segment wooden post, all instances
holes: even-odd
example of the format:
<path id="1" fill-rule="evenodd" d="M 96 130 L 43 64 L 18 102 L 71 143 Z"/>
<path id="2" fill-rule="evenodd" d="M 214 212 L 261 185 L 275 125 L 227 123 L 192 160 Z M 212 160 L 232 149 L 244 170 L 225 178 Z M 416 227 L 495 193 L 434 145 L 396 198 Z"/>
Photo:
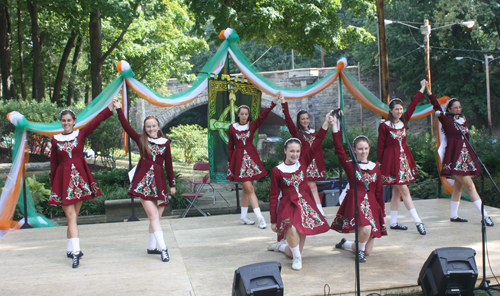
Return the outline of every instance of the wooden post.
<path id="1" fill-rule="evenodd" d="M 388 59 L 386 39 L 384 19 L 384 0 L 376 0 L 376 5 L 378 21 L 378 33 L 379 41 L 378 39 L 379 51 L 379 61 L 380 77 L 380 81 L 381 95 L 380 100 L 388 105 L 390 100 L 389 83 L 389 78 Z"/>
<path id="2" fill-rule="evenodd" d="M 490 56 L 492 59 L 492 56 L 485 55 L 486 80 L 487 96 L 487 102 L 488 122 L 489 134 L 491 137 L 492 133 L 492 125 L 491 110 L 490 91 L 489 69 L 489 60 Z"/>
<path id="3" fill-rule="evenodd" d="M 424 34 L 425 61 L 425 71 L 426 79 L 429 83 L 429 88 L 432 92 L 431 76 L 430 65 L 430 36 L 431 30 L 428 19 L 424 19 L 424 26 L 428 26 L 428 32 L 427 30 L 425 34 L 423 29 L 422 33 Z M 427 122 L 429 126 L 429 132 L 432 136 L 433 134 L 433 128 L 432 130 L 433 121 L 432 114 L 427 117 Z"/>

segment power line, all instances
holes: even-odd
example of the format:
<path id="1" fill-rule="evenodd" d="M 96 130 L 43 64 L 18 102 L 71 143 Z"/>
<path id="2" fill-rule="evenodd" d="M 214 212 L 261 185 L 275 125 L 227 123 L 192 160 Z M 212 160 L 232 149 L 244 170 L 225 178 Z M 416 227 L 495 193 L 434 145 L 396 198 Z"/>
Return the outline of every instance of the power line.
<path id="1" fill-rule="evenodd" d="M 496 51 L 482 50 L 472 50 L 462 49 L 450 48 L 438 47 L 430 46 L 431 48 L 445 50 L 459 51 L 470 52 L 474 52 L 491 53 L 500 53 L 500 51 Z"/>
<path id="2" fill-rule="evenodd" d="M 251 64 L 252 66 L 264 56 L 272 47 L 271 45 L 260 57 Z"/>

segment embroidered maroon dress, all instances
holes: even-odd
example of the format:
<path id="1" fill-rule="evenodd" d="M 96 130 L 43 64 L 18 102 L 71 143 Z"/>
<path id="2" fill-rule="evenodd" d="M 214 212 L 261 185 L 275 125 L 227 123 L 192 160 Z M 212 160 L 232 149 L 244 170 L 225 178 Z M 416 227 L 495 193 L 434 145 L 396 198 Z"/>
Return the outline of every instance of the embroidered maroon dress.
<path id="1" fill-rule="evenodd" d="M 370 192 L 366 192 L 363 181 L 358 171 L 356 173 L 358 204 L 354 205 L 353 172 L 353 166 L 351 161 L 347 157 L 341 143 L 340 133 L 333 133 L 333 142 L 338 159 L 348 177 L 350 187 L 343 201 L 331 226 L 332 229 L 338 232 L 347 233 L 354 231 L 355 227 L 355 219 L 354 215 L 355 207 L 357 205 L 359 217 L 358 219 L 359 225 L 372 225 L 372 236 L 377 238 L 388 234 L 385 225 L 385 206 L 383 194 L 383 183 L 380 177 L 381 173 L 379 166 L 372 162 L 364 163 L 360 163 L 360 167 L 362 171 L 364 178 L 369 181 L 369 186 Z"/>
<path id="2" fill-rule="evenodd" d="M 439 116 L 438 118 L 442 126 L 442 129 L 446 137 L 447 142 L 442 164 L 441 176 L 450 177 L 454 175 L 460 175 L 464 176 L 469 175 L 474 177 L 480 175 L 480 169 L 478 160 L 461 134 L 460 128 L 464 133 L 468 140 L 469 138 L 468 122 L 462 117 L 457 120 L 458 128 L 455 124 L 452 118 L 448 116 Z M 431 103 L 436 111 L 446 111 L 441 106 L 433 94 L 428 96 Z"/>
<path id="3" fill-rule="evenodd" d="M 402 185 L 414 182 L 419 173 L 415 162 L 406 141 L 407 136 L 404 124 L 400 121 L 396 124 L 392 125 L 390 121 L 386 121 L 380 125 L 378 132 L 378 142 L 377 161 L 381 166 L 381 171 L 383 183 L 387 185 L 393 184 L 396 185 Z M 408 122 L 420 100 L 425 96 L 419 91 L 413 98 L 403 115 L 407 123 Z"/>
<path id="4" fill-rule="evenodd" d="M 305 155 L 310 150 L 313 143 L 318 134 L 315 130 L 311 129 L 305 132 L 299 131 L 290 116 L 288 106 L 288 102 L 281 105 L 283 106 L 283 111 L 285 118 L 290 134 L 294 137 L 298 138 L 302 142 L 301 151 L 301 155 Z M 326 177 L 324 160 L 322 148 L 320 145 L 316 150 L 313 158 L 311 162 L 308 166 L 306 172 L 308 182 L 309 181 L 322 180 Z"/>
<path id="5" fill-rule="evenodd" d="M 72 133 L 55 135 L 51 140 L 52 144 L 50 162 L 51 166 L 50 175 L 51 194 L 49 200 L 49 205 L 56 206 L 68 205 L 76 203 L 80 201 L 92 199 L 102 195 L 100 188 L 98 187 L 84 158 L 83 152 L 85 139 L 98 127 L 101 122 L 111 116 L 112 112 L 107 107 L 102 111 L 82 129 L 73 131 Z"/>
<path id="6" fill-rule="evenodd" d="M 165 164 L 167 174 L 170 187 L 175 187 L 175 178 L 173 170 L 170 144 L 167 139 L 162 137 L 153 139 L 148 137 L 148 145 L 151 150 L 153 156 L 146 155 L 146 159 L 141 158 L 136 168 L 129 190 L 128 195 L 135 197 L 139 197 L 146 200 L 159 200 L 164 201 L 165 205 L 169 204 L 168 195 L 169 193 L 164 172 L 163 165 Z M 139 145 L 141 135 L 136 132 L 129 124 L 123 113 L 122 109 L 118 108 L 117 113 L 120 121 L 127 134 Z"/>
<path id="7" fill-rule="evenodd" d="M 228 139 L 228 165 L 227 180 L 238 182 L 250 181 L 259 179 L 267 175 L 256 148 L 253 143 L 253 140 L 255 132 L 260 126 L 274 107 L 277 105 L 273 102 L 269 107 L 263 110 L 263 111 L 255 121 L 250 121 L 245 125 L 241 125 L 237 122 L 230 125 Z"/>
<path id="8" fill-rule="evenodd" d="M 295 164 L 289 166 L 283 163 L 272 169 L 271 176 L 270 209 L 271 223 L 277 223 L 277 240 L 279 241 L 284 238 L 285 231 L 288 227 L 293 226 L 301 233 L 307 235 L 313 235 L 323 233 L 329 231 L 329 225 L 323 216 L 319 211 L 314 200 L 311 189 L 307 184 L 306 171 L 313 158 L 316 149 L 320 149 L 321 142 L 327 131 L 321 128 L 317 134 L 311 149 L 306 153 L 301 153 L 301 156 Z"/>

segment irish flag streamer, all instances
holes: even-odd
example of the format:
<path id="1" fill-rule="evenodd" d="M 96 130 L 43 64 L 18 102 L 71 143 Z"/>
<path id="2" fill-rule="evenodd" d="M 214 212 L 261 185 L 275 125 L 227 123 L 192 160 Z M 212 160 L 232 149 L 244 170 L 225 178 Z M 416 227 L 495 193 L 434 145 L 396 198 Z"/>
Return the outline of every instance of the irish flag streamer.
<path id="1" fill-rule="evenodd" d="M 356 80 L 344 70 L 347 66 L 347 62 L 345 58 L 338 61 L 335 70 L 313 84 L 296 88 L 289 88 L 278 85 L 263 76 L 251 63 L 238 47 L 239 37 L 235 31 L 229 28 L 220 33 L 219 38 L 225 39 L 214 56 L 207 62 L 187 91 L 167 96 L 162 96 L 134 78 L 135 75 L 130 65 L 125 61 L 117 62 L 117 71 L 121 75 L 108 85 L 83 111 L 78 114 L 75 129 L 80 129 L 88 123 L 101 111 L 111 103 L 113 98 L 122 90 L 122 105 L 127 115 L 128 97 L 125 85 L 127 85 L 143 99 L 159 107 L 167 107 L 183 105 L 192 101 L 203 91 L 208 87 L 208 78 L 212 75 L 216 76 L 223 70 L 228 54 L 246 79 L 261 91 L 270 95 L 275 95 L 278 91 L 282 91 L 287 100 L 297 100 L 317 94 L 335 82 L 340 74 L 341 82 L 362 105 L 372 111 L 384 117 L 388 116 L 388 106 L 380 101 Z M 17 226 L 12 220 L 13 214 L 21 191 L 22 179 L 22 173 L 24 166 L 24 152 L 26 145 L 26 132 L 29 131 L 50 137 L 63 131 L 59 122 L 51 123 L 43 123 L 29 122 L 21 113 L 13 112 L 8 115 L 9 119 L 16 127 L 16 144 L 13 154 L 13 165 L 0 198 L 0 230 L 7 230 Z M 418 106 L 411 119 L 415 119 L 425 117 L 433 112 L 432 105 Z M 440 104 L 444 104 L 449 99 L 445 97 L 439 99 Z"/>

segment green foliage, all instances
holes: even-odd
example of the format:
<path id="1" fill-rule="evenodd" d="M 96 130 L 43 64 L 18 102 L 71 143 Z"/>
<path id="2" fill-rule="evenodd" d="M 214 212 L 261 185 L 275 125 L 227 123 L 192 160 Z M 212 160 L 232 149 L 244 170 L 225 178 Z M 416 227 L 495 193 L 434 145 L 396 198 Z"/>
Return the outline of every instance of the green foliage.
<path id="1" fill-rule="evenodd" d="M 194 29 L 198 35 L 207 37 L 211 40 L 218 40 L 218 33 L 229 26 L 236 30 L 243 41 L 248 41 L 255 38 L 267 46 L 279 45 L 286 50 L 294 49 L 300 54 L 310 57 L 314 56 L 315 45 L 320 45 L 328 52 L 336 49 L 349 47 L 358 42 L 367 42 L 375 39 L 361 27 L 344 22 L 340 14 L 348 12 L 356 16 L 365 15 L 374 15 L 375 7 L 372 1 L 314 1 L 310 0 L 298 2 L 294 0 L 255 1 L 249 0 L 237 1 L 226 1 L 210 0 L 208 1 L 188 1 L 190 11 L 194 14 L 196 19 Z M 205 25 L 209 23 L 213 26 L 215 30 L 207 30 Z"/>
<path id="2" fill-rule="evenodd" d="M 269 177 L 266 178 L 265 178 L 260 182 L 255 182 L 254 187 L 255 193 L 258 199 L 263 201 L 265 202 L 269 202 L 270 198 L 270 190 L 271 182 Z"/>
<path id="3" fill-rule="evenodd" d="M 208 149 L 208 133 L 206 128 L 203 128 L 198 125 L 179 125 L 170 129 L 170 134 L 166 135 L 172 142 L 171 146 L 172 150 L 172 155 L 177 159 L 184 159 L 186 163 L 191 164 L 189 163 L 208 161 L 208 157 L 207 153 Z"/>
<path id="4" fill-rule="evenodd" d="M 175 177 L 176 181 L 176 193 L 172 198 L 170 201 L 171 205 L 172 205 L 172 209 L 183 209 L 187 208 L 188 204 L 188 201 L 183 197 L 180 195 L 182 194 L 191 192 L 191 188 L 188 188 L 185 183 L 185 179 L 183 179 L 181 173 L 179 172 L 174 172 Z"/>
<path id="5" fill-rule="evenodd" d="M 128 170 L 124 169 L 117 169 L 115 168 L 110 170 L 103 169 L 93 173 L 94 178 L 97 184 L 102 188 L 106 186 L 115 184 L 121 187 L 127 188 L 130 184 L 128 173 Z"/>
<path id="6" fill-rule="evenodd" d="M 500 193 L 496 189 L 487 176 L 484 176 L 484 192 L 482 191 L 481 178 L 479 177 L 473 178 L 474 183 L 479 194 L 484 202 L 484 204 L 490 206 L 498 208 L 500 207 Z M 492 177 L 496 184 L 500 184 L 500 172 L 496 172 L 496 174 L 493 174 Z"/>
<path id="7" fill-rule="evenodd" d="M 116 157 L 118 156 L 123 145 L 122 129 L 121 125 L 117 116 L 112 116 L 104 121 L 100 123 L 99 127 L 92 132 L 87 138 L 89 144 L 91 148 L 95 151 L 96 155 L 105 156 L 102 158 L 104 166 L 115 168 L 116 166 Z"/>
<path id="8" fill-rule="evenodd" d="M 417 181 L 409 184 L 408 187 L 410 191 L 413 198 L 425 199 L 430 198 L 434 198 L 437 196 L 438 180 L 437 178 L 433 177 L 422 178 L 423 171 L 421 169 L 420 172 L 421 176 L 417 180 Z"/>

